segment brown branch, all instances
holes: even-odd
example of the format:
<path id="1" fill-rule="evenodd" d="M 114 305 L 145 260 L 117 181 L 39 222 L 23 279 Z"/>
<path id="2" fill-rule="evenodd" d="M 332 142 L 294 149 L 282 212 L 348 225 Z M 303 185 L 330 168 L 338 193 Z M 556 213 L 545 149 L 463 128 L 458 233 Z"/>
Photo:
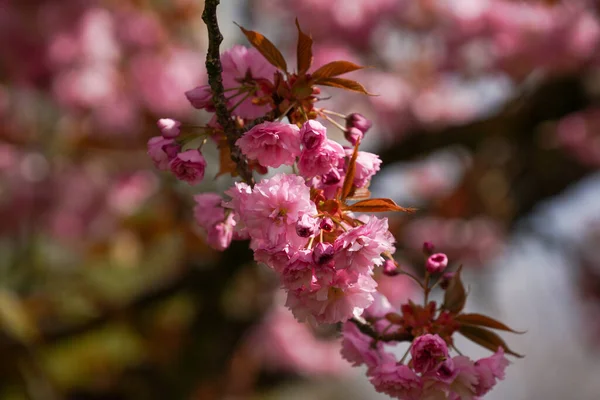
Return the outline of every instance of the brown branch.
<path id="1" fill-rule="evenodd" d="M 205 0 L 205 5 L 202 18 L 207 27 L 209 44 L 206 59 L 206 66 L 208 77 L 208 81 L 213 95 L 212 99 L 216 111 L 217 119 L 224 131 L 231 151 L 231 158 L 236 164 L 238 173 L 244 181 L 252 185 L 254 181 L 247 161 L 239 148 L 235 143 L 241 136 L 244 132 L 237 127 L 227 107 L 227 101 L 225 97 L 222 79 L 222 66 L 220 58 L 220 44 L 224 40 L 218 25 L 217 16 L 217 10 L 220 0 Z"/>

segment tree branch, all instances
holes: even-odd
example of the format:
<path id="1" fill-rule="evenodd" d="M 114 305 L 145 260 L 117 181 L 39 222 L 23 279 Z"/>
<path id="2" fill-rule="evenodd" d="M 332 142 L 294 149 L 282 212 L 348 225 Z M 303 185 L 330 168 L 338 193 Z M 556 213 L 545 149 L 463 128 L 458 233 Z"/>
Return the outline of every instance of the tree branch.
<path id="1" fill-rule="evenodd" d="M 208 81 L 213 95 L 212 99 L 216 111 L 217 119 L 224 131 L 231 151 L 231 158 L 236 164 L 238 173 L 244 181 L 252 185 L 254 183 L 251 170 L 246 159 L 239 148 L 235 143 L 241 136 L 243 131 L 237 127 L 227 107 L 227 101 L 225 97 L 222 79 L 222 66 L 220 58 L 220 44 L 224 40 L 218 25 L 217 16 L 217 10 L 220 0 L 205 0 L 205 5 L 202 18 L 207 27 L 209 44 L 206 59 L 206 66 L 208 77 Z"/>

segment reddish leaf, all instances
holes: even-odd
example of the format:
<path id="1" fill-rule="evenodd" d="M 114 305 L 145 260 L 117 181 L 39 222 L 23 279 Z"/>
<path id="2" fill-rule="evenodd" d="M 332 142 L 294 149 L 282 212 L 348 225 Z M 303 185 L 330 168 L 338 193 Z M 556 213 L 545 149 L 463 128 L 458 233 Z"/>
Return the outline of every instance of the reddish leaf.
<path id="1" fill-rule="evenodd" d="M 347 79 L 339 78 L 331 77 L 333 78 L 322 78 L 315 82 L 315 84 L 326 86 L 339 88 L 364 94 L 371 95 L 361 84 L 355 81 Z"/>
<path id="2" fill-rule="evenodd" d="M 313 41 L 310 36 L 305 34 L 301 29 L 297 17 L 295 22 L 298 30 L 297 57 L 297 66 L 299 75 L 304 75 L 311 66 L 313 61 L 313 57 L 312 50 Z"/>
<path id="3" fill-rule="evenodd" d="M 356 201 L 361 200 L 365 200 L 371 197 L 371 192 L 365 187 L 362 188 L 355 188 L 355 190 L 351 192 L 350 196 L 346 198 L 349 200 Z"/>
<path id="4" fill-rule="evenodd" d="M 358 153 L 358 148 L 360 144 L 360 140 L 356 142 L 352 156 L 350 161 L 348 167 L 342 188 L 342 195 L 341 199 L 344 200 L 349 196 L 352 191 L 355 174 L 356 166 L 356 161 Z"/>
<path id="5" fill-rule="evenodd" d="M 444 300 L 442 308 L 451 312 L 451 313 L 458 314 L 464 308 L 466 301 L 466 292 L 463 284 L 460 277 L 462 266 L 460 266 L 455 275 L 451 279 L 445 292 L 444 296 Z"/>
<path id="6" fill-rule="evenodd" d="M 333 61 L 322 66 L 315 71 L 312 75 L 313 79 L 317 81 L 321 79 L 334 77 L 340 75 L 354 71 L 359 70 L 365 68 L 363 67 L 348 61 Z"/>
<path id="7" fill-rule="evenodd" d="M 224 140 L 218 145 L 219 151 L 219 155 L 220 167 L 215 179 L 222 175 L 226 174 L 230 174 L 233 176 L 237 176 L 237 167 L 236 163 L 232 161 L 230 149 L 226 141 Z"/>
<path id="8" fill-rule="evenodd" d="M 287 64 L 283 56 L 276 46 L 260 33 L 254 31 L 250 31 L 238 25 L 251 44 L 273 65 L 282 71 L 287 72 Z"/>
<path id="9" fill-rule="evenodd" d="M 459 328 L 459 332 L 468 339 L 494 352 L 498 351 L 498 347 L 502 347 L 506 353 L 521 358 L 525 357 L 524 356 L 514 352 L 508 347 L 502 338 L 493 332 L 483 328 L 472 326 L 464 325 Z"/>
<path id="10" fill-rule="evenodd" d="M 467 314 L 461 314 L 455 317 L 455 321 L 460 323 L 462 325 L 483 326 L 484 327 L 517 333 L 522 334 L 526 332 L 520 332 L 512 329 L 506 325 L 487 316 L 475 313 L 469 313 Z"/>
<path id="11" fill-rule="evenodd" d="M 373 199 L 369 199 L 357 202 L 345 208 L 350 211 L 361 212 L 379 212 L 394 211 L 412 212 L 416 211 L 412 208 L 405 208 L 398 205 L 392 200 L 387 198 L 377 198 Z"/>

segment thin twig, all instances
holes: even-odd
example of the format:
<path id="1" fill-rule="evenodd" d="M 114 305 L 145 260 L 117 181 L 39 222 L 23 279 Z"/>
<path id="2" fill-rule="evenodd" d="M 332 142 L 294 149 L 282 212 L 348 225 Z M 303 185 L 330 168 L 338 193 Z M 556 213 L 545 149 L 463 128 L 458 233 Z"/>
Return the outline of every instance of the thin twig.
<path id="1" fill-rule="evenodd" d="M 208 80 L 213 96 L 213 102 L 218 121 L 225 133 L 231 152 L 231 158 L 236 164 L 238 173 L 244 181 L 252 185 L 254 181 L 247 161 L 235 143 L 242 135 L 243 131 L 237 127 L 227 107 L 227 101 L 225 97 L 225 92 L 222 79 L 222 67 L 219 48 L 223 38 L 218 25 L 217 16 L 217 10 L 220 0 L 205 0 L 205 4 L 202 18 L 207 27 L 209 44 L 206 59 L 206 67 L 208 76 Z"/>

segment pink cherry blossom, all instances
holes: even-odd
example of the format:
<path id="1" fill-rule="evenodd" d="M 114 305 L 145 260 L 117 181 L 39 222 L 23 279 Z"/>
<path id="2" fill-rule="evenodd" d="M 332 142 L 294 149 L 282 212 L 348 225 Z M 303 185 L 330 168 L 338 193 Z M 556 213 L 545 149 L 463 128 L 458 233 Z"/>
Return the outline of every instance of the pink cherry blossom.
<path id="1" fill-rule="evenodd" d="M 327 132 L 325 127 L 319 122 L 315 120 L 309 120 L 305 122 L 299 132 L 302 143 L 305 149 L 310 150 L 315 149 L 319 147 L 324 143 L 327 138 Z"/>
<path id="2" fill-rule="evenodd" d="M 247 83 L 251 86 L 255 85 L 254 81 L 258 79 L 264 79 L 273 81 L 276 68 L 272 65 L 255 49 L 239 45 L 235 45 L 230 49 L 221 54 L 223 85 L 226 90 L 240 87 Z M 268 105 L 257 105 L 252 102 L 253 98 L 265 96 L 260 89 L 251 96 L 250 96 L 235 108 L 234 114 L 243 118 L 253 119 L 262 116 L 271 110 Z M 242 93 L 229 100 L 228 105 L 232 107 L 241 100 L 246 93 Z"/>
<path id="3" fill-rule="evenodd" d="M 342 357 L 349 361 L 354 366 L 358 366 L 366 364 L 368 368 L 373 368 L 386 360 L 393 360 L 393 356 L 388 353 L 384 352 L 382 341 L 375 343 L 372 338 L 362 333 L 353 322 L 348 321 L 343 324 L 342 331 L 343 338 L 341 351 Z"/>
<path id="4" fill-rule="evenodd" d="M 219 194 L 215 193 L 203 193 L 194 196 L 195 203 L 194 210 L 194 216 L 198 225 L 206 229 L 209 228 L 225 219 L 225 211 L 221 204 L 223 200 Z"/>
<path id="5" fill-rule="evenodd" d="M 343 147 L 335 141 L 330 140 L 326 140 L 322 145 L 313 149 L 303 149 L 298 164 L 299 171 L 301 175 L 308 179 L 318 176 L 326 174 L 333 169 L 337 169 L 344 160 L 345 154 Z"/>
<path id="6" fill-rule="evenodd" d="M 509 363 L 507 359 L 504 356 L 504 351 L 501 346 L 496 353 L 489 357 L 478 360 L 474 364 L 478 379 L 478 382 L 475 388 L 476 393 L 478 396 L 482 396 L 488 393 L 496 384 L 496 380 L 503 380 L 505 375 L 505 370 Z"/>
<path id="7" fill-rule="evenodd" d="M 341 234 L 335 241 L 335 260 L 336 268 L 341 269 L 348 269 L 362 274 L 366 274 L 370 273 L 375 265 L 381 265 L 384 260 L 381 254 L 385 252 L 393 253 L 395 250 L 394 244 L 395 240 L 393 236 L 389 231 L 387 218 L 378 218 L 374 216 L 370 216 L 366 218 L 366 223 L 357 227 L 352 228 Z"/>
<path id="8" fill-rule="evenodd" d="M 216 224 L 207 230 L 207 243 L 213 248 L 217 250 L 222 251 L 228 248 L 232 240 L 235 226 L 236 224 L 233 213 L 230 213 L 225 220 Z"/>
<path id="9" fill-rule="evenodd" d="M 278 167 L 282 165 L 293 165 L 300 152 L 300 141 L 299 130 L 296 125 L 277 122 L 268 122 L 268 121 L 255 126 L 238 139 L 236 143 L 240 148 L 243 154 L 252 160 L 257 160 L 263 167 Z"/>
<path id="10" fill-rule="evenodd" d="M 383 393 L 398 399 L 407 400 L 421 400 L 422 386 L 421 378 L 412 370 L 407 365 L 399 365 L 393 360 L 386 360 L 375 367 L 369 370 L 370 381 L 378 392 Z"/>
<path id="11" fill-rule="evenodd" d="M 447 267 L 448 263 L 448 257 L 443 253 L 437 253 L 432 255 L 427 259 L 426 266 L 427 271 L 431 274 L 441 272 Z"/>
<path id="12" fill-rule="evenodd" d="M 372 177 L 380 170 L 381 161 L 377 155 L 372 153 L 359 151 L 357 155 L 355 171 L 354 186 L 361 188 L 367 186 Z M 346 149 L 346 155 L 350 158 L 353 152 L 353 149 Z"/>
<path id="13" fill-rule="evenodd" d="M 178 154 L 169 164 L 169 167 L 175 176 L 179 179 L 185 181 L 191 185 L 201 182 L 204 177 L 204 174 L 206 166 L 206 161 L 198 149 L 193 149 Z"/>
<path id="14" fill-rule="evenodd" d="M 416 372 L 427 373 L 436 370 L 448 356 L 448 349 L 444 340 L 437 335 L 426 334 L 416 338 L 413 342 L 410 350 L 412 358 L 412 363 Z"/>
<path id="15" fill-rule="evenodd" d="M 173 159 L 168 153 L 165 149 L 168 145 L 169 146 L 177 145 L 173 139 L 169 139 L 159 136 L 150 138 L 147 145 L 148 147 L 148 154 L 154 163 L 155 167 L 161 170 L 168 170 L 170 161 Z"/>

